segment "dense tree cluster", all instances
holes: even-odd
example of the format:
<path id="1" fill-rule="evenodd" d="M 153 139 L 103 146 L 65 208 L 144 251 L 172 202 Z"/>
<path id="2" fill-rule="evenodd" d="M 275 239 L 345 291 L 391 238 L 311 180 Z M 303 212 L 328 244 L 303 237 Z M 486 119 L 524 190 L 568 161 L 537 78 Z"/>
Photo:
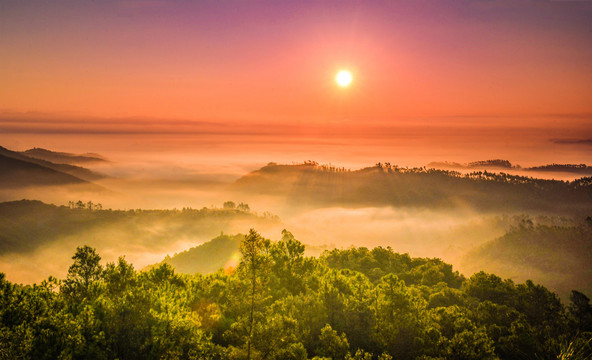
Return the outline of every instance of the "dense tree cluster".
<path id="1" fill-rule="evenodd" d="M 565 307 L 554 293 L 529 281 L 521 285 L 481 271 L 467 279 L 439 259 L 413 258 L 406 254 L 397 254 L 390 248 L 331 250 L 316 258 L 304 257 L 304 246 L 287 231 L 283 231 L 281 241 L 271 242 L 252 230 L 240 242 L 241 260 L 235 268 L 222 270 L 210 275 L 180 275 L 167 263 L 139 273 L 122 258 L 103 267 L 95 250 L 87 246 L 78 248 L 65 280 L 50 278 L 39 285 L 27 286 L 13 284 L 0 274 L 0 359 L 307 359 L 312 358 L 349 359 L 550 359 L 568 355 L 569 351 L 587 351 L 586 339 L 592 335 L 592 308 L 585 294 L 574 291 L 569 306 Z"/>
<path id="2" fill-rule="evenodd" d="M 498 159 L 493 159 L 495 160 L 476 161 L 468 163 L 469 167 L 487 167 L 502 168 L 506 168 L 510 169 L 514 167 L 513 166 L 510 161 L 506 160 Z"/>
<path id="3" fill-rule="evenodd" d="M 226 209 L 232 209 L 230 210 L 236 209 L 241 211 L 248 212 L 250 211 L 250 208 L 248 204 L 240 202 L 237 206 L 235 202 L 231 201 L 227 201 L 223 203 L 223 208 Z"/>
<path id="4" fill-rule="evenodd" d="M 102 210 L 102 204 L 100 203 L 96 203 L 96 204 L 91 201 L 86 202 L 86 203 L 80 200 L 76 201 L 78 202 L 70 201 L 68 203 L 68 208 L 72 209 L 85 210 L 89 210 L 93 211 L 94 210 Z"/>

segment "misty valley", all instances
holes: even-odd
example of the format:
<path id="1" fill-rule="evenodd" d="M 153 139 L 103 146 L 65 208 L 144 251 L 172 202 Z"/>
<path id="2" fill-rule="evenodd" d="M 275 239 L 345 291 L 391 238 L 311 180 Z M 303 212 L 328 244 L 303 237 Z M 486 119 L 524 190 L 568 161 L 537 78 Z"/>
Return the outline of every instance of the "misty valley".
<path id="1" fill-rule="evenodd" d="M 272 163 L 233 179 L 211 177 L 206 181 L 140 178 L 114 175 L 117 164 L 97 154 L 60 153 L 39 148 L 18 152 L 1 148 L 0 197 L 0 357 L 42 359 L 394 359 L 549 359 L 586 354 L 592 335 L 592 308 L 588 297 L 592 292 L 592 177 L 582 177 L 565 180 L 528 176 L 537 173 L 536 167 L 523 174 L 509 173 L 510 162 L 498 160 L 473 162 L 460 171 L 429 166 L 410 168 L 383 163 L 357 170 L 309 161 L 288 165 Z M 539 167 L 581 173 L 587 166 L 553 165 Z M 164 198 L 183 207 L 146 208 Z"/>
<path id="2" fill-rule="evenodd" d="M 0 0 L 0 360 L 592 360 L 592 4 L 592 0 L 255 0 L 57 0 Z"/>

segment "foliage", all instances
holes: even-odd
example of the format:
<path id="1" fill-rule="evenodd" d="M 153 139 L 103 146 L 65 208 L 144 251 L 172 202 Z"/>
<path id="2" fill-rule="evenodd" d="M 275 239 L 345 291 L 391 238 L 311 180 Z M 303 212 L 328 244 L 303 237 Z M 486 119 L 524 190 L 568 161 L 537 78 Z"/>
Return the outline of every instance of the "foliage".
<path id="1" fill-rule="evenodd" d="M 279 359 L 457 359 L 589 359 L 592 331 L 592 309 L 589 298 L 581 292 L 573 291 L 570 306 L 564 306 L 555 294 L 530 281 L 518 284 L 481 271 L 467 279 L 439 259 L 413 258 L 406 254 L 397 254 L 391 248 L 331 250 L 316 258 L 305 257 L 303 245 L 284 229 L 280 241 L 272 242 L 251 229 L 248 234 L 237 237 L 242 258 L 234 271 L 219 271 L 208 274 L 182 275 L 166 263 L 138 272 L 123 258 L 103 266 L 95 250 L 87 246 L 78 248 L 67 276 L 63 281 L 52 278 L 32 286 L 12 284 L 0 273 L 0 359 Z"/>

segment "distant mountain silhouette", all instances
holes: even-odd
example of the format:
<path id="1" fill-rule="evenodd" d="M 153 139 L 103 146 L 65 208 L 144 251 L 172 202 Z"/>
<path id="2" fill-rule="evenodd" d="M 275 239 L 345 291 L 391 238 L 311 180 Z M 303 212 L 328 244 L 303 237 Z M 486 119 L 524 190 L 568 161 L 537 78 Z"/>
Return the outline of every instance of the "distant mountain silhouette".
<path id="1" fill-rule="evenodd" d="M 94 181 L 105 177 L 106 176 L 85 168 L 68 164 L 62 164 L 54 163 L 49 161 L 27 156 L 20 152 L 12 151 L 0 146 L 0 155 L 5 157 L 14 159 L 34 164 L 63 173 L 68 174 L 77 178 L 88 181 Z"/>
<path id="2" fill-rule="evenodd" d="M 5 187 L 19 187 L 36 186 L 59 185 L 84 184 L 90 184 L 89 182 L 74 176 L 58 171 L 54 169 L 30 162 L 6 156 L 0 152 L 0 186 Z"/>
<path id="3" fill-rule="evenodd" d="M 63 152 L 57 152 L 41 148 L 34 148 L 21 152 L 20 153 L 26 156 L 55 163 L 64 164 L 79 164 L 88 163 L 107 162 L 104 158 L 98 154 L 93 154 L 89 153 L 85 154 L 75 154 Z"/>
<path id="4" fill-rule="evenodd" d="M 432 162 L 428 163 L 426 167 L 428 168 L 441 169 L 453 169 L 455 170 L 466 169 L 468 168 L 467 164 L 463 164 L 456 162 L 440 161 L 442 162 Z"/>
<path id="5" fill-rule="evenodd" d="M 464 164 L 459 163 L 455 162 L 432 162 L 427 165 L 428 168 L 461 170 L 459 169 L 499 169 L 501 170 L 518 169 L 521 167 L 518 165 L 513 165 L 510 161 L 506 160 L 498 159 L 488 160 L 476 161 Z"/>
<path id="6" fill-rule="evenodd" d="M 532 210 L 536 212 L 557 213 L 588 213 L 592 207 L 592 178 L 584 178 L 568 182 L 549 180 L 484 171 L 467 174 L 451 171 L 421 168 L 401 168 L 386 163 L 354 171 L 319 165 L 313 161 L 298 165 L 280 165 L 272 163 L 237 180 L 233 186 L 234 190 L 247 194 L 262 194 L 282 196 L 293 206 L 386 206 L 443 207 L 466 206 L 482 210 L 521 211 Z"/>
<path id="7" fill-rule="evenodd" d="M 527 168 L 525 170 L 533 171 L 548 172 L 561 172 L 574 173 L 584 175 L 592 175 L 592 166 L 588 166 L 584 164 L 551 164 L 547 165 L 540 166 Z"/>
<path id="8" fill-rule="evenodd" d="M 206 274 L 215 272 L 227 266 L 235 266 L 238 264 L 232 264 L 232 259 L 238 259 L 240 241 L 244 238 L 244 235 L 221 235 L 213 239 L 200 245 L 177 254 L 171 257 L 167 256 L 161 263 L 167 263 L 174 267 L 176 271 L 189 274 L 198 273 Z"/>
<path id="9" fill-rule="evenodd" d="M 536 172 L 558 172 L 571 173 L 583 175 L 592 175 L 592 166 L 588 166 L 585 164 L 550 164 L 538 166 L 523 168 L 519 165 L 513 165 L 507 160 L 496 159 L 494 160 L 477 161 L 463 164 L 456 162 L 450 162 L 446 161 L 442 162 L 430 162 L 427 166 L 427 168 L 450 170 L 481 170 L 485 169 L 498 170 L 520 170 Z"/>

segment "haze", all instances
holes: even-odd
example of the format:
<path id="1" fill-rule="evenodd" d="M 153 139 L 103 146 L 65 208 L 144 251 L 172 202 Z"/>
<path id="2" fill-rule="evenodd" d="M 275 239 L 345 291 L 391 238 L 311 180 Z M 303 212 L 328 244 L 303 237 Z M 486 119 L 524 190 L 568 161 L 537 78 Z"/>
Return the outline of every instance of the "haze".
<path id="1" fill-rule="evenodd" d="M 500 158 L 525 167 L 553 164 L 592 164 L 592 4 L 587 1 L 268 1 L 252 2 L 188 1 L 68 1 L 50 2 L 34 0 L 0 2 L 0 145 L 16 152 L 36 147 L 74 153 L 99 153 L 110 162 L 85 166 L 109 177 L 96 181 L 105 191 L 61 187 L 0 188 L 0 201 L 31 199 L 62 205 L 78 200 L 100 202 L 105 209 L 158 209 L 218 207 L 225 201 L 248 202 L 253 212 L 279 215 L 281 222 L 261 225 L 261 234 L 276 239 L 283 228 L 288 228 L 304 243 L 316 246 L 318 251 L 335 246 L 391 246 L 397 251 L 443 258 L 459 267 L 466 252 L 504 234 L 511 222 L 498 219 L 527 211 L 522 208 L 487 212 L 465 204 L 446 209 L 397 205 L 324 203 L 302 208 L 297 198 L 232 190 L 236 180 L 270 163 L 291 164 L 309 160 L 355 171 L 384 161 L 400 167 L 422 167 L 433 161 L 467 162 Z M 64 273 L 73 247 L 84 240 L 103 251 L 108 261 L 126 253 L 138 267 L 150 265 L 165 256 L 206 241 L 222 231 L 229 233 L 247 232 L 248 224 L 231 222 L 200 235 L 180 234 L 151 249 L 135 241 L 122 224 L 73 235 L 24 255 L 4 254 L 0 261 L 9 279 L 29 282 Z M 514 168 L 509 173 L 570 181 L 583 176 L 575 173 L 529 173 Z M 24 265 L 29 255 L 40 261 L 55 252 L 62 260 L 32 270 Z M 352 72 L 354 80 L 346 89 L 336 85 L 335 76 L 342 68 Z"/>

